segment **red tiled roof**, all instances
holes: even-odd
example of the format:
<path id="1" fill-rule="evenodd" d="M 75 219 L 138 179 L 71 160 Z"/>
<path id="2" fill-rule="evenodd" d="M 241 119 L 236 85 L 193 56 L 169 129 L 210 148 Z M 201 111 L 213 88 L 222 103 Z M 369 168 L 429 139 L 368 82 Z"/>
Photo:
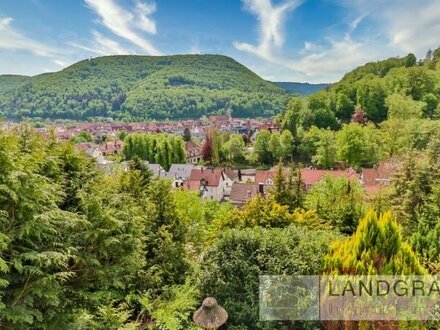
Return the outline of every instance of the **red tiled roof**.
<path id="1" fill-rule="evenodd" d="M 362 173 L 364 186 L 364 190 L 371 195 L 375 194 L 388 186 L 393 174 L 397 172 L 399 168 L 399 164 L 397 161 L 390 160 L 379 163 L 375 168 L 363 168 Z"/>
<path id="2" fill-rule="evenodd" d="M 192 141 L 187 141 L 185 147 L 187 152 L 198 151 L 200 150 L 200 146 L 194 142 Z"/>
<path id="3" fill-rule="evenodd" d="M 75 148 L 78 150 L 86 150 L 92 147 L 96 146 L 96 145 L 90 142 L 86 142 L 82 143 L 79 143 L 75 145 Z"/>
<path id="4" fill-rule="evenodd" d="M 220 121 L 229 121 L 229 117 L 225 115 L 221 115 L 217 116 L 209 116 L 208 119 L 210 121 L 215 121 L 213 122 Z"/>
<path id="5" fill-rule="evenodd" d="M 221 179 L 223 179 L 223 174 L 221 169 L 192 169 L 189 180 L 188 181 L 188 188 L 191 189 L 198 189 L 200 186 L 200 181 L 204 178 L 207 182 L 207 186 L 211 186 L 216 187 L 220 184 Z"/>
<path id="6" fill-rule="evenodd" d="M 376 195 L 377 193 L 386 188 L 390 186 L 387 185 L 364 185 L 364 191 L 368 194 L 372 196 Z"/>
<path id="7" fill-rule="evenodd" d="M 363 170 L 362 168 L 363 179 L 365 186 L 371 186 L 376 185 L 376 180 L 375 180 L 378 175 L 377 170 L 376 168 L 364 168 Z"/>
<path id="8" fill-rule="evenodd" d="M 123 146 L 123 141 L 119 141 L 120 140 L 116 141 L 106 142 L 98 147 L 103 154 L 108 154 L 117 152 L 121 150 Z"/>
<path id="9" fill-rule="evenodd" d="M 257 196 L 259 191 L 259 185 L 257 184 L 252 184 L 238 183 L 234 182 L 231 189 L 230 200 L 231 202 L 242 203 L 246 202 Z"/>
<path id="10" fill-rule="evenodd" d="M 238 183 L 234 182 L 231 189 L 230 201 L 233 203 L 244 203 L 254 198 L 258 195 L 259 191 L 259 184 L 254 184 Z M 272 189 L 272 186 L 264 185 L 264 192 L 265 194 Z"/>
<path id="11" fill-rule="evenodd" d="M 358 176 L 356 172 L 352 169 L 344 170 L 327 170 L 307 169 L 303 169 L 301 172 L 302 181 L 308 186 L 314 185 L 323 178 L 327 175 L 332 175 L 336 177 L 344 177 L 351 180 L 353 179 L 358 180 Z"/>
<path id="12" fill-rule="evenodd" d="M 238 171 L 234 171 L 232 168 L 228 167 L 227 167 L 224 169 L 224 173 L 229 179 L 234 180 L 238 177 Z"/>
<path id="13" fill-rule="evenodd" d="M 269 178 L 273 180 L 275 175 L 275 172 L 271 170 L 256 170 L 255 179 L 255 183 L 265 183 Z"/>

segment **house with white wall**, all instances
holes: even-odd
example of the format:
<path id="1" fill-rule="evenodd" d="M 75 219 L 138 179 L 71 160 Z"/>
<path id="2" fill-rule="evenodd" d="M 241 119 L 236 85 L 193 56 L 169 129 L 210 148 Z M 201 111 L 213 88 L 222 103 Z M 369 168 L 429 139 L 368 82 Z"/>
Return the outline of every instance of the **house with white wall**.
<path id="1" fill-rule="evenodd" d="M 205 168 L 196 168 L 192 169 L 189 180 L 184 184 L 184 189 L 198 191 L 202 197 L 206 200 L 212 200 L 223 201 L 225 194 L 225 176 L 223 170 L 218 168 Z"/>

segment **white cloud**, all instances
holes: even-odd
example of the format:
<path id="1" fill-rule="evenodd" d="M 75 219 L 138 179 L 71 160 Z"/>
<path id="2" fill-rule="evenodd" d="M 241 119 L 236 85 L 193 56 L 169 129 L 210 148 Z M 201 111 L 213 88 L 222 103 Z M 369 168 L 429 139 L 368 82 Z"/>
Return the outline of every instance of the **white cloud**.
<path id="1" fill-rule="evenodd" d="M 343 74 L 355 67 L 376 58 L 376 56 L 373 50 L 367 45 L 361 42 L 355 42 L 351 37 L 347 36 L 341 40 L 337 40 L 329 39 L 329 45 L 316 47 L 308 52 L 301 52 L 304 54 L 300 58 L 286 61 L 286 66 L 292 69 L 302 72 L 313 81 L 320 82 L 331 82 L 340 79 Z"/>
<path id="2" fill-rule="evenodd" d="M 156 9 L 154 4 L 150 4 L 137 1 L 135 8 L 132 12 L 121 7 L 113 0 L 85 0 L 85 3 L 100 16 L 102 25 L 103 25 L 116 35 L 129 41 L 139 47 L 150 55 L 160 55 L 160 51 L 155 48 L 150 41 L 142 36 L 141 31 L 147 32 L 151 34 L 156 34 L 156 26 L 154 21 L 149 17 Z"/>
<path id="3" fill-rule="evenodd" d="M 156 34 L 156 25 L 154 21 L 149 18 L 149 15 L 153 14 L 156 10 L 156 6 L 155 3 L 142 3 L 142 2 L 138 0 L 136 3 L 136 16 L 137 20 L 136 25 L 137 23 L 138 28 L 142 30 L 152 34 Z"/>
<path id="4" fill-rule="evenodd" d="M 312 42 L 306 42 L 304 48 L 300 52 L 300 57 L 291 60 L 287 60 L 286 64 L 289 68 L 297 70 L 312 78 L 317 78 L 321 81 L 336 81 L 342 77 L 340 76 L 353 68 L 366 62 L 379 59 L 382 53 L 378 51 L 373 41 L 354 41 L 351 35 L 368 14 L 362 14 L 348 24 L 348 30 L 341 39 L 327 38 L 328 43 L 324 45 L 313 44 Z"/>
<path id="5" fill-rule="evenodd" d="M 18 31 L 12 27 L 13 18 L 9 17 L 0 18 L 0 48 L 8 50 L 18 50 L 22 51 L 29 52 L 38 56 L 48 58 L 54 63 L 59 66 L 64 67 L 67 63 L 62 57 L 62 51 L 56 48 L 40 42 L 28 37 L 22 33 Z"/>
<path id="6" fill-rule="evenodd" d="M 363 13 L 352 21 L 349 25 L 350 25 L 350 29 L 348 33 L 349 34 L 350 34 L 355 30 L 356 30 L 359 25 L 368 15 L 368 13 Z"/>
<path id="7" fill-rule="evenodd" d="M 65 67 L 69 65 L 70 63 L 70 62 L 60 59 L 54 59 L 51 61 L 61 67 Z"/>
<path id="8" fill-rule="evenodd" d="M 69 44 L 74 47 L 99 55 L 103 56 L 108 55 L 116 55 L 133 54 L 136 52 L 127 50 L 121 46 L 118 42 L 104 36 L 96 31 L 92 31 L 93 41 L 86 44 L 75 42 L 70 42 Z"/>
<path id="9" fill-rule="evenodd" d="M 259 22 L 259 27 L 260 33 L 258 45 L 253 45 L 246 43 L 238 42 L 234 42 L 234 46 L 239 50 L 251 53 L 269 61 L 273 60 L 277 51 L 284 44 L 283 26 L 287 13 L 302 4 L 300 0 L 292 0 L 286 1 L 276 6 L 272 5 L 271 0 L 243 0 L 247 10 L 256 16 Z"/>
<path id="10" fill-rule="evenodd" d="M 338 80 L 347 71 L 375 57 L 372 45 L 353 40 L 351 35 L 368 14 L 362 14 L 347 24 L 347 32 L 340 38 L 327 38 L 327 43 L 316 43 L 312 41 L 306 41 L 303 48 L 296 55 L 284 56 L 282 47 L 284 42 L 283 27 L 287 13 L 300 5 L 301 1 L 288 1 L 274 7 L 270 0 L 244 0 L 247 9 L 258 18 L 260 29 L 260 43 L 256 46 L 245 43 L 233 43 L 238 50 L 250 53 L 274 65 L 288 69 L 292 76 L 314 82 L 329 82 Z"/>
<path id="11" fill-rule="evenodd" d="M 419 56 L 423 56 L 429 48 L 436 48 L 440 46 L 440 41 L 438 36 L 440 35 L 440 1 L 425 1 L 422 3 L 418 2 L 412 2 L 406 5 L 399 5 L 392 9 L 390 8 L 384 12 L 384 26 L 389 36 L 392 45 L 406 52 L 414 52 Z"/>
<path id="12" fill-rule="evenodd" d="M 413 52 L 419 57 L 424 56 L 429 48 L 436 48 L 440 46 L 440 41 L 438 37 L 440 34 L 440 1 L 436 0 L 390 0 L 386 1 L 380 0 L 339 0 L 342 5 L 358 12 L 358 13 L 369 12 L 374 20 L 376 32 L 388 40 L 388 44 L 383 45 L 398 54 L 402 52 Z"/>
<path id="13" fill-rule="evenodd" d="M 21 33 L 15 30 L 11 25 L 13 19 L 10 17 L 6 17 L 4 18 L 0 18 L 0 48 L 19 50 L 25 50 L 31 52 L 36 55 L 47 57 L 55 56 L 57 52 L 54 48 L 39 42 L 27 37 Z"/>

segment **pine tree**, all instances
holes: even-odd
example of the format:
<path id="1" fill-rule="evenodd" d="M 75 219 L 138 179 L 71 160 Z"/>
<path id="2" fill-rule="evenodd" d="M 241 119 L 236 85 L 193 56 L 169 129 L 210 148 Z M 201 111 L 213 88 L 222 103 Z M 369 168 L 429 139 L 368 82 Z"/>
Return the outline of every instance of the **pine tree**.
<path id="1" fill-rule="evenodd" d="M 289 171 L 285 170 L 281 161 L 276 168 L 274 178 L 274 183 L 273 188 L 270 192 L 271 196 L 278 204 L 288 206 L 289 211 L 292 212 L 298 208 L 302 208 L 305 192 L 304 188 L 304 184 L 302 181 L 300 168 L 296 168 L 293 163 Z"/>
<path id="2" fill-rule="evenodd" d="M 411 249 L 410 245 L 404 241 L 401 232 L 401 228 L 393 218 L 390 212 L 385 213 L 378 216 L 374 210 L 370 210 L 361 221 L 355 233 L 349 239 L 342 241 L 335 241 L 332 245 L 330 252 L 324 259 L 324 267 L 325 273 L 332 275 L 423 275 L 428 273 L 420 264 L 415 254 Z M 326 328 L 333 329 L 399 329 L 399 323 L 395 321 L 331 321 L 326 323 Z"/>
<path id="3" fill-rule="evenodd" d="M 183 140 L 186 142 L 191 141 L 192 138 L 190 130 L 187 126 L 184 130 L 183 135 Z"/>
<path id="4" fill-rule="evenodd" d="M 426 271 L 419 262 L 409 244 L 404 241 L 401 232 L 401 228 L 389 212 L 379 215 L 374 210 L 369 210 L 360 222 L 356 231 L 348 240 L 334 242 L 332 246 L 329 254 L 325 259 L 325 271 L 329 274 L 368 275 L 424 275 Z"/>
<path id="5" fill-rule="evenodd" d="M 284 167 L 282 163 L 283 162 L 279 162 L 276 168 L 274 175 L 274 182 L 273 187 L 270 192 L 271 195 L 274 200 L 279 204 L 283 204 L 286 202 L 287 198 L 286 182 L 284 174 Z"/>
<path id="6" fill-rule="evenodd" d="M 146 253 L 145 258 L 146 263 L 144 280 L 146 287 L 160 292 L 160 288 L 168 285 L 183 284 L 188 267 L 184 245 L 186 229 L 184 224 L 177 213 L 169 182 L 162 180 L 151 182 L 148 196 L 150 204 L 151 210 L 150 218 L 146 225 L 144 233 L 145 237 L 145 249 Z"/>

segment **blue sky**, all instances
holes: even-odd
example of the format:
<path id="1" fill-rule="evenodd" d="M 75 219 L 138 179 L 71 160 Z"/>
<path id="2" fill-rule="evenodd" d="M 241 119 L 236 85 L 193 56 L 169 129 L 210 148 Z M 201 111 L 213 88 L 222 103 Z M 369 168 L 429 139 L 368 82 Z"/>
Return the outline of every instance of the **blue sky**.
<path id="1" fill-rule="evenodd" d="M 341 78 L 344 73 L 361 64 L 392 56 L 403 56 L 411 52 L 422 58 L 429 48 L 437 48 L 440 43 L 440 1 L 436 0 L 200 0 L 1 0 L 0 5 L 0 74 L 23 74 L 32 75 L 44 72 L 57 71 L 83 58 L 115 54 L 157 55 L 198 53 L 203 54 L 223 54 L 233 57 L 266 79 L 279 81 L 332 82 Z"/>

